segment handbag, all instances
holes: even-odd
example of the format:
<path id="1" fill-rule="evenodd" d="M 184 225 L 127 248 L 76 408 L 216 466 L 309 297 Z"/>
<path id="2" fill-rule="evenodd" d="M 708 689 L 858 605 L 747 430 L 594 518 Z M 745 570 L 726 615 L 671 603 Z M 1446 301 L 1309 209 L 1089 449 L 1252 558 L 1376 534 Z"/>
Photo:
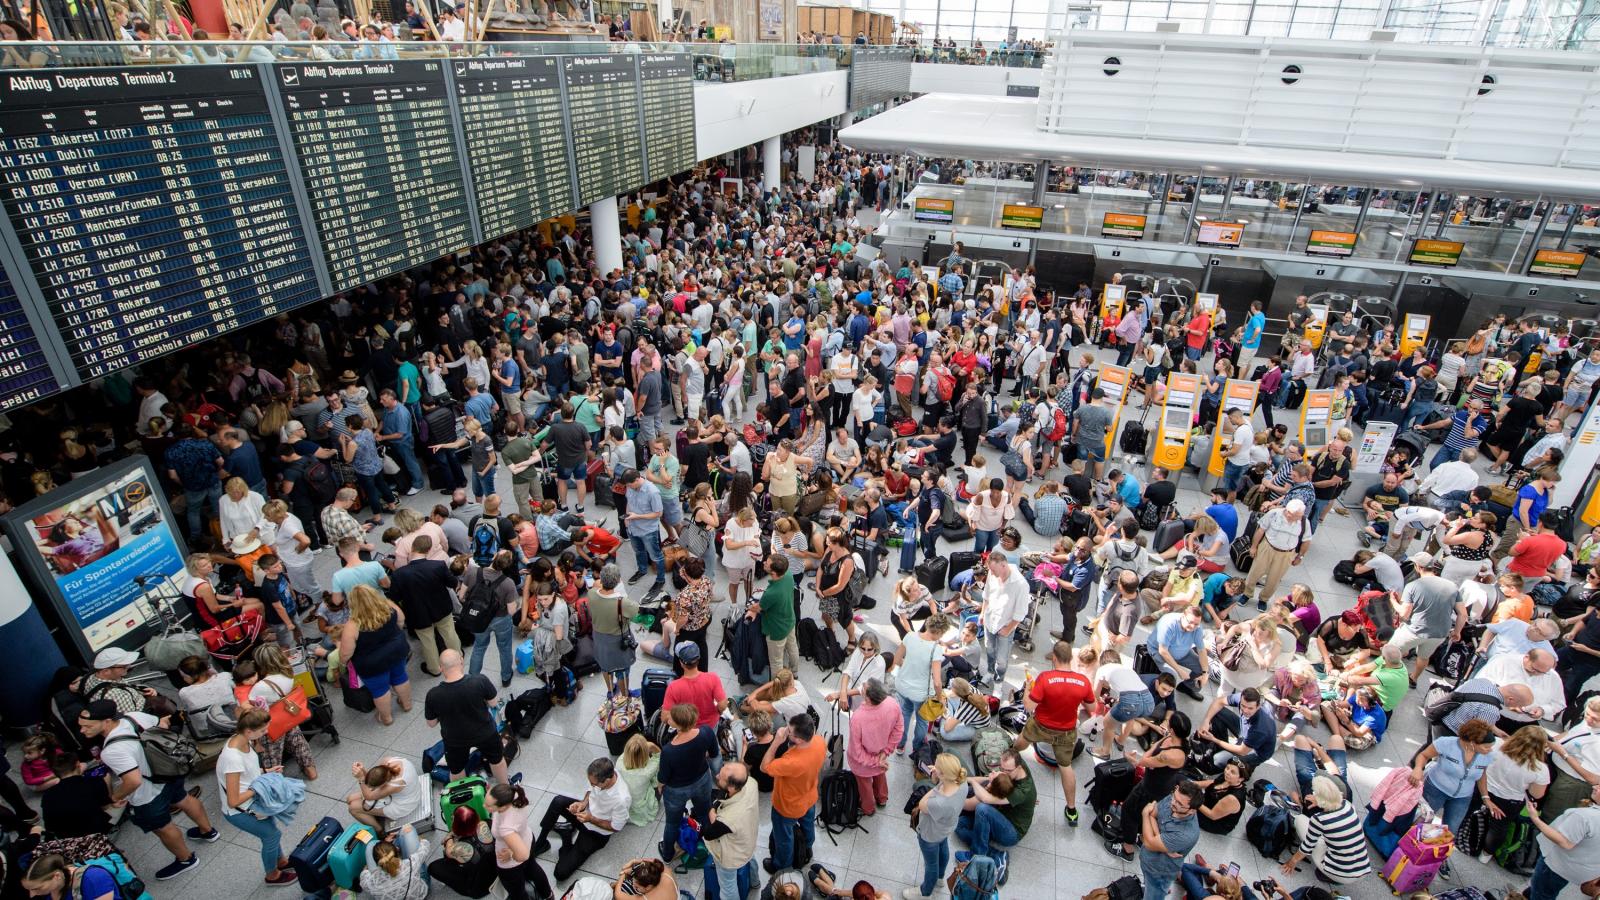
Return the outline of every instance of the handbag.
<path id="1" fill-rule="evenodd" d="M 638 642 L 633 632 L 631 622 L 623 617 L 622 612 L 621 597 L 616 600 L 617 608 L 617 615 L 621 633 L 619 637 L 619 645 L 625 651 L 632 651 L 637 648 Z"/>
<path id="2" fill-rule="evenodd" d="M 267 709 L 271 717 L 268 727 L 267 737 L 271 741 L 281 740 L 287 733 L 310 718 L 310 711 L 304 688 L 297 684 L 287 695 L 272 682 L 265 682 L 279 695 L 279 699 L 270 704 Z"/>
<path id="3" fill-rule="evenodd" d="M 175 634 L 155 636 L 143 646 L 143 654 L 151 666 L 161 671 L 175 671 L 181 661 L 189 656 L 199 656 L 203 658 L 207 657 L 207 646 L 197 633 L 180 632 Z"/>
<path id="4" fill-rule="evenodd" d="M 917 710 L 918 717 L 926 722 L 936 722 L 945 715 L 945 703 L 942 690 L 937 690 L 920 704 Z M 929 671 L 930 685 L 933 681 L 933 661 L 930 657 Z"/>
<path id="5" fill-rule="evenodd" d="M 1241 636 L 1236 636 L 1218 650 L 1218 655 L 1223 667 L 1232 672 L 1238 672 L 1243 662 L 1248 648 L 1245 639 Z"/>
<path id="6" fill-rule="evenodd" d="M 686 550 L 692 558 L 702 558 L 711 544 L 711 534 L 704 526 L 697 522 L 692 521 L 685 524 L 679 533 L 678 544 Z"/>
<path id="7" fill-rule="evenodd" d="M 390 453 L 385 450 L 380 449 L 381 470 L 384 475 L 389 476 L 393 476 L 399 474 L 400 470 L 400 466 Z"/>

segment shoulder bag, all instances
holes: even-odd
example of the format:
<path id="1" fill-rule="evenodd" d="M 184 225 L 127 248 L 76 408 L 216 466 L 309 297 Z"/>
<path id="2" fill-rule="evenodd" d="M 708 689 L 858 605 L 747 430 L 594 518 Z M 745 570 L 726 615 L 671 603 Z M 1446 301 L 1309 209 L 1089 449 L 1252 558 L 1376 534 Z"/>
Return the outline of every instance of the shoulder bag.
<path id="1" fill-rule="evenodd" d="M 279 741 L 290 731 L 310 718 L 310 712 L 304 688 L 298 684 L 287 695 L 272 682 L 266 680 L 266 684 L 280 697 L 266 708 L 271 717 L 267 734 L 269 741 Z"/>

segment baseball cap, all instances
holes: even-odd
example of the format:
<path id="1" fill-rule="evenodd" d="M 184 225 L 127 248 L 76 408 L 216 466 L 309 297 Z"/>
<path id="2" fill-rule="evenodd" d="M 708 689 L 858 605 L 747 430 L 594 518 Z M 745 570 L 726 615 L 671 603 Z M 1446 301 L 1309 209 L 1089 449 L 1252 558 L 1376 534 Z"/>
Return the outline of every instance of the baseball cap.
<path id="1" fill-rule="evenodd" d="M 1433 555 L 1426 552 L 1419 552 L 1412 555 L 1408 558 L 1411 563 L 1418 568 L 1426 568 L 1431 569 L 1440 567 L 1440 563 Z"/>
<path id="2" fill-rule="evenodd" d="M 133 665 L 139 658 L 137 653 L 123 648 L 112 647 L 101 651 L 94 659 L 95 669 L 103 669 L 118 666 Z"/>
<path id="3" fill-rule="evenodd" d="M 1197 557 L 1191 554 L 1184 554 L 1179 556 L 1176 563 L 1176 567 L 1180 569 L 1193 568 L 1198 565 L 1198 561 Z"/>
<path id="4" fill-rule="evenodd" d="M 122 714 L 115 701 L 103 697 L 92 701 L 86 705 L 80 714 L 80 718 L 84 718 L 96 721 L 104 721 L 118 719 Z"/>
<path id="5" fill-rule="evenodd" d="M 679 643 L 674 650 L 676 656 L 681 662 L 688 663 L 695 663 L 699 661 L 701 657 L 700 649 L 698 645 L 692 642 L 685 641 Z"/>

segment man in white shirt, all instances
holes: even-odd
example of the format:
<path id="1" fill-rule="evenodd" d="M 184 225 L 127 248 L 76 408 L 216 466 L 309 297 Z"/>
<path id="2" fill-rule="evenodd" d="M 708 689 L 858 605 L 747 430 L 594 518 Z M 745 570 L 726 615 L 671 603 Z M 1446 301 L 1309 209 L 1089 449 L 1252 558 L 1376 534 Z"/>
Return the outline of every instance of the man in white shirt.
<path id="1" fill-rule="evenodd" d="M 841 427 L 834 430 L 834 437 L 826 449 L 826 460 L 839 483 L 847 482 L 863 461 L 858 443 L 851 437 L 848 429 Z"/>
<path id="2" fill-rule="evenodd" d="M 611 836 L 627 825 L 631 794 L 609 757 L 598 757 L 589 764 L 586 773 L 590 789 L 581 800 L 559 795 L 552 798 L 542 818 L 533 854 L 542 856 L 551 849 L 549 835 L 553 829 L 561 836 L 562 847 L 558 853 L 554 876 L 557 882 L 566 881 L 593 854 L 606 846 Z"/>
<path id="3" fill-rule="evenodd" d="M 1508 706 L 1502 710 L 1499 728 L 1508 734 L 1523 726 L 1543 720 L 1558 720 L 1566 704 L 1562 682 L 1555 670 L 1556 656 L 1546 650 L 1535 648 L 1523 654 L 1501 654 L 1491 659 L 1473 677 L 1489 680 L 1500 685 L 1525 684 L 1533 693 L 1533 702 L 1516 710 Z"/>
<path id="4" fill-rule="evenodd" d="M 1437 528 L 1444 521 L 1445 513 L 1435 508 L 1414 505 L 1400 506 L 1392 513 L 1389 525 L 1389 532 L 1383 551 L 1399 559 L 1412 539 Z"/>
<path id="5" fill-rule="evenodd" d="M 139 731 L 162 724 L 155 716 L 139 712 L 121 713 L 114 701 L 98 698 L 87 705 L 78 718 L 78 730 L 89 740 L 104 739 L 100 758 L 116 780 L 110 795 L 114 804 L 129 806 L 133 823 L 146 833 L 153 833 L 174 856 L 174 861 L 155 872 L 157 880 L 170 879 L 197 866 L 198 858 L 185 841 L 185 835 L 172 820 L 173 808 L 184 813 L 197 824 L 187 830 L 187 838 L 211 843 L 216 842 L 220 836 L 211 823 L 204 807 L 197 798 L 188 795 L 185 780 L 181 777 L 161 783 L 154 781 L 146 753 L 138 737 Z"/>
<path id="6" fill-rule="evenodd" d="M 1433 468 L 1419 486 L 1416 494 L 1434 508 L 1446 512 L 1458 509 L 1467 502 L 1471 491 L 1479 485 L 1479 475 L 1472 465 L 1479 455 L 1475 448 L 1465 448 L 1456 460 L 1444 463 Z"/>
<path id="7" fill-rule="evenodd" d="M 158 389 L 152 380 L 142 377 L 135 380 L 133 385 L 135 392 L 140 396 L 138 418 L 135 424 L 136 430 L 142 435 L 157 436 L 149 430 L 150 419 L 162 415 L 161 409 L 169 403 L 168 398 Z M 175 423 L 167 422 L 169 428 Z"/>
<path id="8" fill-rule="evenodd" d="M 438 22 L 440 33 L 440 40 L 448 42 L 459 42 L 465 40 L 465 24 L 455 13 L 452 9 L 448 8 L 440 11 Z"/>
<path id="9" fill-rule="evenodd" d="M 1023 573 L 998 553 L 990 553 L 987 562 L 987 576 L 983 587 L 980 614 L 984 625 L 983 649 L 989 672 L 989 684 L 1002 685 L 1008 665 L 1014 632 L 1028 611 L 1029 589 Z"/>
<path id="10" fill-rule="evenodd" d="M 1245 474 L 1250 466 L 1249 455 L 1254 442 L 1254 430 L 1245 411 L 1238 407 L 1230 407 L 1227 412 L 1227 418 L 1232 427 L 1231 441 L 1225 461 L 1225 468 L 1221 483 L 1222 488 L 1227 492 L 1229 502 L 1233 502 L 1240 488 L 1244 484 Z"/>

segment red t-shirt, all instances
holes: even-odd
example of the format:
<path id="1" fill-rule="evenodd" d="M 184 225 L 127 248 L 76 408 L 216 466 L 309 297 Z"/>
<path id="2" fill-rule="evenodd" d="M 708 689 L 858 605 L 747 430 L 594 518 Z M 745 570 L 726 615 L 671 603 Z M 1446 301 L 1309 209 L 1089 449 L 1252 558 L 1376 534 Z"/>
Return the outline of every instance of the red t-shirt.
<path id="1" fill-rule="evenodd" d="M 1193 317 L 1188 324 L 1186 329 L 1187 333 L 1186 341 L 1188 347 L 1198 349 L 1203 347 L 1210 328 L 1210 319 L 1208 315 L 1202 312 Z"/>
<path id="2" fill-rule="evenodd" d="M 678 677 L 669 683 L 663 702 L 663 713 L 679 703 L 688 703 L 696 707 L 699 714 L 697 724 L 703 726 L 716 726 L 720 715 L 719 704 L 727 698 L 720 677 L 702 672 L 693 678 Z"/>
<path id="3" fill-rule="evenodd" d="M 588 526 L 588 536 L 584 545 L 585 551 L 594 556 L 604 557 L 610 554 L 620 547 L 621 539 L 604 529 L 597 526 Z"/>
<path id="4" fill-rule="evenodd" d="M 1560 536 L 1552 533 L 1535 533 L 1525 535 L 1514 545 L 1522 551 L 1514 556 L 1508 566 L 1508 570 L 1527 578 L 1543 577 L 1553 562 L 1566 552 L 1567 544 Z"/>
<path id="5" fill-rule="evenodd" d="M 1040 674 L 1035 680 L 1029 697 L 1037 704 L 1034 715 L 1039 724 L 1056 731 L 1075 730 L 1081 705 L 1094 701 L 1093 687 L 1081 673 L 1063 670 L 1052 670 Z"/>

